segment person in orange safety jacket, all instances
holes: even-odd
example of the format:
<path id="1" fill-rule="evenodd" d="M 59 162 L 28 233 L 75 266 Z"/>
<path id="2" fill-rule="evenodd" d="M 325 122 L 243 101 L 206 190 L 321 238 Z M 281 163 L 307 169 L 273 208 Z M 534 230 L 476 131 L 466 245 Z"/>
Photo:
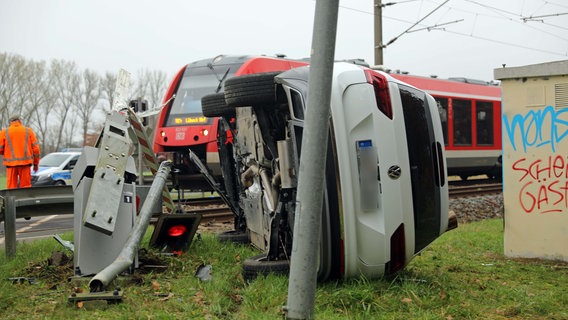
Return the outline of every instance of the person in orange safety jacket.
<path id="1" fill-rule="evenodd" d="M 10 124 L 8 128 L 0 131 L 0 155 L 3 155 L 3 163 L 6 167 L 6 187 L 9 189 L 31 187 L 31 167 L 33 164 L 33 170 L 37 172 L 40 158 L 40 148 L 35 134 L 31 128 L 23 126 L 19 115 L 14 115 L 9 118 Z"/>

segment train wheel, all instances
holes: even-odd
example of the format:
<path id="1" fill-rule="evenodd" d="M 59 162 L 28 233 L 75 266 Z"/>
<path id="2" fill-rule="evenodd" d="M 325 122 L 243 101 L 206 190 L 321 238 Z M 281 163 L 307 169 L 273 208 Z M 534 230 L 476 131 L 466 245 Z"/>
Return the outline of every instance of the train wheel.
<path id="1" fill-rule="evenodd" d="M 469 175 L 461 174 L 463 175 L 460 175 L 461 180 L 466 181 L 468 179 Z"/>
<path id="2" fill-rule="evenodd" d="M 234 77 L 226 80 L 224 91 L 226 104 L 233 107 L 246 106 L 253 106 L 269 104 L 273 103 L 275 98 L 275 88 L 274 77 L 282 72 L 267 72 L 269 73 L 264 73 L 245 75 Z"/>
<path id="3" fill-rule="evenodd" d="M 235 111 L 234 107 L 231 107 L 226 104 L 225 99 L 224 93 L 217 93 L 204 96 L 201 101 L 202 105 L 202 111 L 204 116 L 209 117 L 219 117 L 223 116 L 229 118 L 235 117 Z"/>
<path id="4" fill-rule="evenodd" d="M 249 282 L 255 279 L 259 275 L 267 275 L 271 273 L 281 275 L 288 275 L 290 265 L 288 260 L 266 260 L 266 254 L 261 254 L 247 259 L 243 263 L 243 277 L 245 282 Z"/>

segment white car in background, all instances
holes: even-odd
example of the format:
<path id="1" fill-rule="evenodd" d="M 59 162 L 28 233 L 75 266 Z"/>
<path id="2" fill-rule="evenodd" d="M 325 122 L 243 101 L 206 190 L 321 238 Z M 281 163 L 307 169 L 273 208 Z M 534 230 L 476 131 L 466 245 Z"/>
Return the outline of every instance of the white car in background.
<path id="1" fill-rule="evenodd" d="M 32 171 L 32 186 L 71 185 L 71 174 L 74 167 L 82 152 L 54 152 L 46 155 L 40 159 L 38 171 Z"/>

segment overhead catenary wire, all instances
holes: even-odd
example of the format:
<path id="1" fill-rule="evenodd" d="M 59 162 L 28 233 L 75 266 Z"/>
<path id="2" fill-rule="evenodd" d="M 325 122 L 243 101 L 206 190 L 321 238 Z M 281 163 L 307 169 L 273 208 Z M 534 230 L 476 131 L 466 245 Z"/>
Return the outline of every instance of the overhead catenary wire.
<path id="1" fill-rule="evenodd" d="M 522 20 L 526 23 L 525 18 L 522 14 L 519 14 L 484 4 L 478 2 L 473 0 L 463 0 L 474 4 L 492 11 L 498 14 L 498 15 L 511 22 L 519 24 L 549 35 L 557 38 L 563 40 L 568 41 L 568 39 L 560 36 L 554 33 L 543 30 L 534 26 L 525 24 L 518 20 Z M 542 21 L 543 24 L 554 27 L 566 30 L 567 28 L 555 25 Z M 557 16 L 556 14 L 546 15 L 550 17 L 553 16 Z M 513 17 L 510 17 L 503 14 L 505 14 L 509 15 Z M 561 15 L 566 14 L 565 12 Z"/>
<path id="2" fill-rule="evenodd" d="M 522 26 L 558 39 L 564 41 L 568 42 L 568 38 L 563 37 L 557 33 L 555 33 L 521 22 L 522 14 L 501 9 L 472 0 L 461 0 L 484 8 L 496 14 L 492 15 L 481 12 L 468 10 L 454 6 L 448 5 L 444 5 L 449 10 L 453 10 L 483 17 L 502 19 L 515 23 Z M 383 14 L 381 18 L 407 24 L 411 24 L 413 26 L 418 25 L 422 27 L 420 30 L 426 30 L 430 31 L 435 30 L 446 32 L 459 36 L 467 37 L 513 47 L 520 48 L 532 51 L 561 56 L 568 56 L 568 52 L 562 52 L 544 49 L 492 38 L 476 35 L 474 30 L 469 34 L 461 32 L 449 30 L 446 28 L 438 28 L 438 23 L 430 26 L 387 15 Z M 341 4 L 340 9 L 348 10 L 371 15 L 375 13 L 364 10 L 353 8 Z M 568 28 L 561 26 L 548 23 L 543 23 L 544 25 L 564 30 L 568 30 Z M 544 5 L 548 4 L 561 7 L 564 7 L 556 3 L 544 0 Z M 388 4 L 396 4 L 417 0 L 410 0 L 391 3 Z M 412 30 L 413 33 L 418 30 Z M 436 3 L 434 1 L 429 2 Z"/>
<path id="3" fill-rule="evenodd" d="M 396 41 L 399 37 L 406 33 L 421 22 L 427 18 L 448 2 L 450 0 L 447 0 L 445 1 L 427 14 L 419 20 L 413 24 L 408 28 L 400 34 L 392 39 L 385 45 L 383 46 L 385 47 L 391 44 Z"/>

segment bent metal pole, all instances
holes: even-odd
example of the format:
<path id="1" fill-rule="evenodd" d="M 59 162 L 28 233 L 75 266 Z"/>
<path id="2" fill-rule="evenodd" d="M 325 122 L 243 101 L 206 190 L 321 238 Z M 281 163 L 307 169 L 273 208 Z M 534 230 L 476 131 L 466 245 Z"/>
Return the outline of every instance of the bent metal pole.
<path id="1" fill-rule="evenodd" d="M 139 244 L 147 229 L 152 215 L 154 204 L 161 199 L 163 189 L 172 166 L 172 161 L 163 161 L 160 165 L 140 212 L 139 220 L 130 234 L 122 250 L 114 261 L 94 276 L 89 282 L 90 292 L 99 292 L 104 290 L 112 280 L 122 272 L 126 270 L 133 264 L 135 255 L 138 249 Z"/>
<path id="2" fill-rule="evenodd" d="M 291 259 L 287 306 L 284 308 L 288 319 L 304 319 L 313 317 L 317 276 L 317 257 L 321 223 L 325 158 L 327 148 L 333 68 L 339 0 L 317 0 L 316 5 L 312 41 L 312 49 L 308 85 L 309 89 L 306 114 L 298 181 L 297 203 L 295 213 L 294 238 Z"/>

